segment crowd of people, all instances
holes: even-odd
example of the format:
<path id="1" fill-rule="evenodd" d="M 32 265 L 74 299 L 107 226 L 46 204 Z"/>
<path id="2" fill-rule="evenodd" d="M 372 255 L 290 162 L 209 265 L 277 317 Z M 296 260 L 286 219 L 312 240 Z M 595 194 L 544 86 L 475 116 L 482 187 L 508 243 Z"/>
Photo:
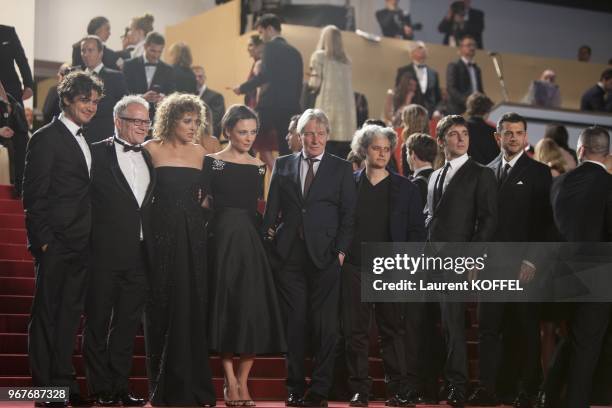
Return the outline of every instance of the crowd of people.
<path id="1" fill-rule="evenodd" d="M 441 92 L 437 72 L 426 65 L 427 47 L 420 41 L 410 47 L 411 64 L 399 68 L 381 119 L 358 120 L 361 103 L 352 88 L 350 57 L 344 51 L 341 31 L 333 26 L 324 27 L 304 85 L 302 55 L 282 37 L 281 19 L 268 13 L 258 19 L 247 50 L 254 61 L 246 82 L 232 88 L 245 102 L 226 109 L 222 95 L 207 87 L 205 67 L 194 65 L 189 48 L 181 42 L 170 46 L 170 64 L 161 61 L 166 39 L 153 29 L 152 15 L 134 18 L 125 33 L 125 48 L 118 53 L 106 47 L 111 25 L 103 16 L 91 20 L 85 37 L 73 46 L 73 67 L 61 66 L 57 88 L 48 94 L 49 123 L 15 146 L 15 188 L 23 197 L 29 248 L 35 259 L 36 289 L 28 332 L 32 385 L 69 387 L 71 397 L 65 402 L 36 402 L 39 406 L 144 405 L 146 400 L 130 393 L 129 378 L 137 329 L 144 324 L 149 399 L 154 406 L 216 405 L 208 352 L 219 353 L 224 374 L 223 398 L 227 406 L 255 406 L 247 381 L 257 355 L 285 353 L 287 364 L 287 406 L 324 407 L 334 386 L 334 366 L 346 364 L 351 406 L 368 406 L 372 381 L 367 370 L 370 319 L 377 322 L 389 407 L 444 401 L 453 406 L 492 406 L 503 402 L 518 407 L 586 407 L 590 401 L 611 402 L 612 332 L 610 303 L 579 303 L 551 312 L 537 304 L 480 303 L 478 308 L 479 364 L 477 388 L 469 389 L 465 303 L 451 302 L 443 292 L 431 303 L 361 302 L 362 242 L 482 242 L 612 241 L 612 185 L 609 132 L 598 125 L 582 130 L 576 150 L 572 150 L 566 127 L 552 123 L 535 147 L 529 146 L 526 119 L 508 111 L 493 125 L 486 118 L 494 103 L 484 94 L 480 69 L 472 60 L 483 39 L 467 30 L 465 10 L 470 2 L 454 2 L 446 23 L 454 27 L 447 40 L 458 47 L 460 58 L 447 66 L 447 98 Z M 29 130 L 21 102 L 29 88 L 25 78 L 18 98 L 0 86 L 0 108 L 10 122 L 0 127 L 4 139 Z M 71 359 L 81 314 L 85 316 L 83 352 L 90 398 L 80 395 Z M 585 98 L 591 103 L 585 110 L 607 110 L 612 76 L 609 68 Z M 527 258 L 516 266 L 518 280 L 529 286 L 540 265 Z M 512 371 L 499 368 L 518 352 L 522 355 Z M 554 71 L 547 71 L 541 81 L 554 82 Z M 307 373 L 305 359 L 312 355 L 311 373 Z M 469 14 L 468 23 L 477 24 L 479 16 Z M 265 212 L 257 212 L 265 198 Z"/>

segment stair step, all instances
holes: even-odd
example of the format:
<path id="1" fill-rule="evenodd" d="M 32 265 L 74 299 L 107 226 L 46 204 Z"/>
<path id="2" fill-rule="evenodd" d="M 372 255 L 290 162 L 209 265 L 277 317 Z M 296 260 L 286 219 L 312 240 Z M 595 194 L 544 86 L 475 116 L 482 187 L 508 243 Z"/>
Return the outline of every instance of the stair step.
<path id="1" fill-rule="evenodd" d="M 10 228 L 25 229 L 25 219 L 23 214 L 0 213 L 0 228 Z"/>
<path id="2" fill-rule="evenodd" d="M 0 228 L 0 243 L 21 244 L 25 245 L 27 242 L 26 229 Z"/>
<path id="3" fill-rule="evenodd" d="M 13 186 L 11 185 L 0 185 L 0 199 L 12 199 L 13 197 Z"/>
<path id="4" fill-rule="evenodd" d="M 27 333 L 27 329 L 29 320 L 29 314 L 0 314 L 0 333 L 15 334 L 22 334 Z"/>
<path id="5" fill-rule="evenodd" d="M 31 310 L 31 306 L 33 298 L 33 296 L 6 295 L 0 295 L 0 314 L 29 314 Z"/>
<path id="6" fill-rule="evenodd" d="M 23 214 L 24 209 L 21 201 L 12 199 L 4 199 L 0 198 L 0 213 Z"/>
<path id="7" fill-rule="evenodd" d="M 33 295 L 35 287 L 35 279 L 32 277 L 0 277 L 0 295 Z"/>
<path id="8" fill-rule="evenodd" d="M 0 259 L 17 260 L 31 260 L 32 256 L 28 250 L 25 244 L 14 244 L 0 243 Z"/>
<path id="9" fill-rule="evenodd" d="M 34 268 L 34 262 L 31 260 L 12 260 L 0 259 L 0 277 L 35 277 Z"/>

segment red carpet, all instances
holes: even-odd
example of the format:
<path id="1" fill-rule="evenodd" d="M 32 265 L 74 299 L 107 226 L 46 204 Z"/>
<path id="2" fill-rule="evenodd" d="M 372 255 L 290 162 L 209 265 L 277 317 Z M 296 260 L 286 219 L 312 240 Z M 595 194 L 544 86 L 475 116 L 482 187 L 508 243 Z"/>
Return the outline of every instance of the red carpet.
<path id="1" fill-rule="evenodd" d="M 0 186 L 0 387 L 15 386 L 27 386 L 31 384 L 29 374 L 27 354 L 27 327 L 34 286 L 34 269 L 31 257 L 27 251 L 23 209 L 20 202 L 11 198 L 9 186 Z M 280 356 L 258 358 L 253 368 L 250 389 L 252 395 L 258 402 L 257 407 L 282 407 L 286 393 L 284 385 L 285 371 L 284 359 Z M 136 395 L 147 396 L 143 337 L 139 335 L 135 341 L 135 354 L 131 379 L 131 386 Z M 383 370 L 376 346 L 372 343 L 370 365 L 370 373 L 374 380 L 374 393 L 377 398 L 384 398 Z M 74 363 L 81 384 L 82 390 L 86 391 L 79 336 L 75 341 Z M 222 370 L 218 357 L 211 357 L 211 364 L 218 395 L 222 396 Z M 475 379 L 477 367 L 475 358 L 477 352 L 476 341 L 469 341 L 470 376 Z M 8 403 L 0 402 L 0 407 L 32 406 L 32 402 L 24 403 Z M 475 328 L 471 327 L 468 334 L 470 339 L 474 340 L 476 336 Z M 346 407 L 347 403 L 331 403 L 332 407 Z M 475 322 L 474 310 L 470 310 L 470 321 Z M 375 402 L 371 406 L 384 406 L 382 402 Z"/>

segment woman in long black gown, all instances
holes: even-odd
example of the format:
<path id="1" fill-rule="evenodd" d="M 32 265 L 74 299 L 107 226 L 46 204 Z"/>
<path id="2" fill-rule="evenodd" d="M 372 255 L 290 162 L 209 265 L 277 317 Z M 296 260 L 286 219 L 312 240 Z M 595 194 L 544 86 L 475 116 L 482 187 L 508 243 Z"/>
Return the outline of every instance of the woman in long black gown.
<path id="1" fill-rule="evenodd" d="M 151 155 L 156 172 L 156 184 L 151 215 L 151 223 L 154 239 L 153 263 L 149 277 L 150 297 L 146 307 L 145 332 L 150 398 L 152 406 L 215 406 L 215 397 L 208 357 L 207 336 L 206 232 L 204 214 L 201 205 L 201 170 L 206 152 L 200 145 L 194 143 L 195 137 L 203 124 L 204 110 L 202 103 L 196 96 L 183 94 L 172 94 L 158 106 L 155 119 L 154 139 L 144 146 Z"/>
<path id="2" fill-rule="evenodd" d="M 212 197 L 213 217 L 209 225 L 210 285 L 209 330 L 210 348 L 220 353 L 225 375 L 224 397 L 228 406 L 244 405 L 251 406 L 255 405 L 248 390 L 247 381 L 256 354 L 278 353 L 286 350 L 282 322 L 277 300 L 276 288 L 260 235 L 257 214 L 257 201 L 262 197 L 266 164 L 248 154 L 258 132 L 258 118 L 254 111 L 244 105 L 234 105 L 229 108 L 222 121 L 222 128 L 229 145 L 221 152 L 205 157 L 203 173 L 204 193 Z M 236 353 L 241 356 L 236 372 L 233 366 L 233 357 Z"/>

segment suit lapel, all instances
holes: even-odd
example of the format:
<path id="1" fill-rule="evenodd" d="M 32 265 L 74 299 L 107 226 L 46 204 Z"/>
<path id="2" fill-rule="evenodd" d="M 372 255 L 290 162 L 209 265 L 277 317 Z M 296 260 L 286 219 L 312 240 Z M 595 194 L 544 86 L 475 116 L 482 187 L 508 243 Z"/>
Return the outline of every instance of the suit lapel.
<path id="1" fill-rule="evenodd" d="M 458 185 L 461 185 L 461 179 L 465 177 L 465 175 L 469 173 L 469 169 L 471 166 L 472 159 L 468 157 L 468 159 L 456 172 L 453 176 L 443 193 L 435 209 L 434 208 L 434 213 L 436 213 L 443 203 L 444 203 L 448 200 L 444 198 Z"/>
<path id="2" fill-rule="evenodd" d="M 328 153 L 324 153 L 313 180 L 309 190 L 308 195 L 305 199 L 307 200 L 313 197 L 316 192 L 318 187 L 321 183 L 319 180 L 324 177 L 323 175 L 326 171 L 330 162 Z"/>
<path id="3" fill-rule="evenodd" d="M 79 144 L 76 139 L 65 125 L 57 118 L 55 118 L 55 125 L 59 132 L 65 140 L 65 144 L 72 151 L 74 155 L 79 157 L 79 161 L 83 169 L 90 179 L 90 174 L 87 165 L 86 159 L 84 154 Z"/>
<path id="4" fill-rule="evenodd" d="M 111 139 L 111 143 L 107 147 L 107 152 L 110 165 L 111 172 L 117 183 L 123 191 L 125 193 L 130 196 L 132 200 L 136 201 L 136 199 L 119 165 L 115 147 L 113 142 Z"/>
<path id="5" fill-rule="evenodd" d="M 140 70 L 142 74 L 138 76 L 141 78 L 141 89 L 145 89 L 145 92 L 149 90 L 149 87 L 147 81 L 146 71 L 144 63 L 144 56 L 143 58 L 142 56 L 137 58 L 138 70 Z"/>
<path id="6" fill-rule="evenodd" d="M 155 169 L 153 165 L 151 157 L 149 153 L 146 149 L 142 149 L 142 154 L 149 171 L 150 177 L 150 181 L 142 205 L 143 206 L 151 201 L 152 196 L 156 182 L 156 174 Z"/>
<path id="7" fill-rule="evenodd" d="M 304 198 L 302 193 L 301 180 L 300 175 L 301 153 L 296 153 L 292 159 L 291 167 L 293 178 L 294 185 L 296 189 L 297 195 L 302 202 Z"/>
<path id="8" fill-rule="evenodd" d="M 523 172 L 527 169 L 529 163 L 529 159 L 524 152 L 511 169 L 505 181 L 500 187 L 500 191 L 506 187 L 506 186 L 511 185 L 517 181 Z"/>

